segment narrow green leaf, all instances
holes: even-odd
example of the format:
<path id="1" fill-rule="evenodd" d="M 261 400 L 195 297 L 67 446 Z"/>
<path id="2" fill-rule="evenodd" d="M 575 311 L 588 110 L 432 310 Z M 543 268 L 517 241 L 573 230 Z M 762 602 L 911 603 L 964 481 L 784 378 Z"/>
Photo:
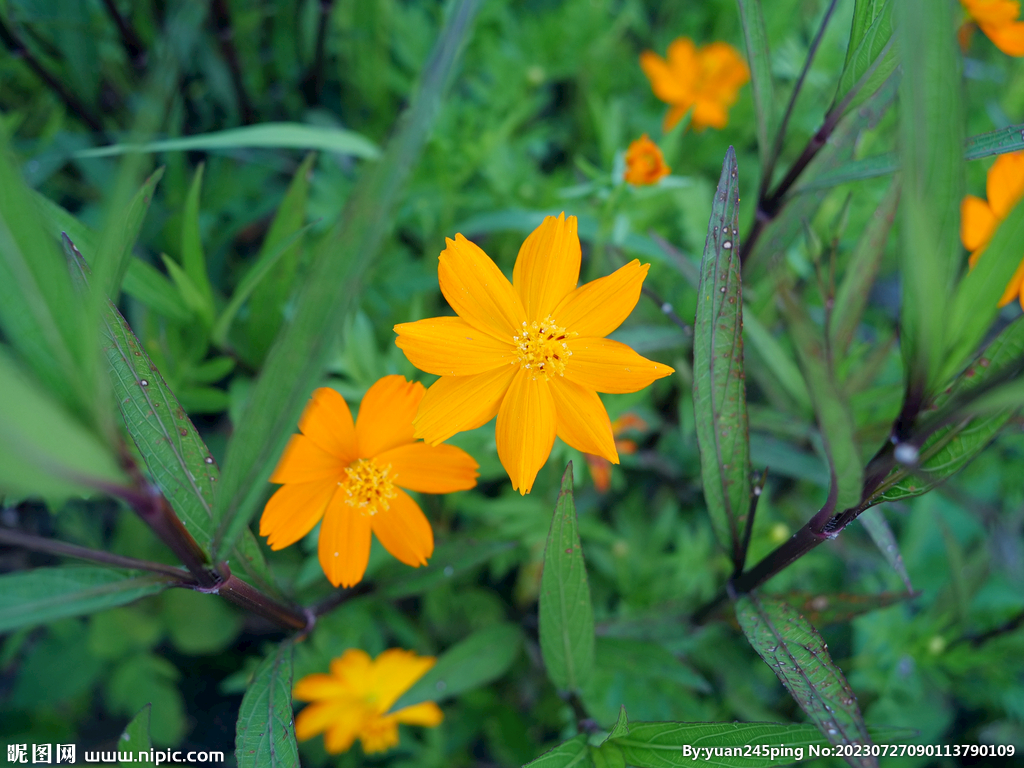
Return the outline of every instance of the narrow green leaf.
<path id="1" fill-rule="evenodd" d="M 425 593 L 437 586 L 450 581 L 460 575 L 490 561 L 499 554 L 507 552 L 517 546 L 512 542 L 485 542 L 463 539 L 437 546 L 427 566 L 418 568 L 411 573 L 409 568 L 402 563 L 383 569 L 374 577 L 378 593 L 392 600 Z"/>
<path id="2" fill-rule="evenodd" d="M 900 196 L 899 181 L 893 180 L 887 193 L 857 243 L 837 292 L 829 318 L 828 329 L 832 357 L 845 355 L 858 327 L 885 252 L 885 245 L 894 219 Z"/>
<path id="3" fill-rule="evenodd" d="M 161 167 L 149 176 L 131 200 L 121 217 L 115 217 L 111 224 L 113 229 L 108 240 L 101 237 L 99 241 L 103 246 L 111 249 L 109 253 L 88 254 L 89 263 L 97 263 L 105 259 L 110 260 L 109 279 L 103 287 L 106 296 L 116 301 L 122 283 L 132 261 L 131 253 L 137 240 L 156 187 L 163 175 L 165 169 Z"/>
<path id="4" fill-rule="evenodd" d="M 861 513 L 858 518 L 865 527 L 870 537 L 890 565 L 897 573 L 906 586 L 908 592 L 913 592 L 913 588 L 894 534 L 881 511 L 875 507 Z"/>
<path id="5" fill-rule="evenodd" d="M 182 217 L 181 240 L 181 263 L 190 281 L 198 291 L 202 299 L 201 316 L 213 318 L 214 308 L 212 287 L 209 281 L 207 266 L 202 244 L 199 219 L 200 215 L 200 202 L 204 165 L 200 164 L 197 168 L 186 199 Z"/>
<path id="6" fill-rule="evenodd" d="M 127 604 L 148 595 L 159 593 L 170 586 L 174 580 L 166 576 L 88 566 L 65 566 L 61 567 L 39 568 L 0 576 L 0 633 L 53 621 L 62 618 L 92 613 Z"/>
<path id="7" fill-rule="evenodd" d="M 837 106 L 860 83 L 859 93 L 852 103 L 871 95 L 890 75 L 898 63 L 896 47 L 890 44 L 893 35 L 892 0 L 856 0 L 846 60 L 833 103 Z"/>
<path id="8" fill-rule="evenodd" d="M 426 701 L 440 701 L 454 697 L 464 692 L 483 686 L 504 675 L 519 655 L 522 644 L 522 632 L 517 625 L 502 622 L 477 631 L 450 648 L 438 657 L 436 664 L 392 705 L 391 712 Z"/>
<path id="9" fill-rule="evenodd" d="M 75 152 L 72 156 L 80 158 L 104 157 L 138 152 L 145 153 L 187 151 L 231 150 L 249 148 L 293 149 L 319 150 L 349 155 L 366 159 L 374 159 L 380 156 L 380 151 L 369 139 L 355 132 L 342 129 L 283 122 L 277 122 L 243 127 L 179 138 L 133 144 L 122 143 Z"/>
<path id="10" fill-rule="evenodd" d="M 194 283 L 190 275 L 172 259 L 165 254 L 162 254 L 162 260 L 183 302 L 194 316 L 199 318 L 207 328 L 212 327 L 214 320 L 214 308 L 212 299 L 205 295 L 204 290 Z"/>
<path id="11" fill-rule="evenodd" d="M 315 254 L 297 298 L 295 318 L 281 331 L 251 392 L 245 411 L 228 446 L 222 489 L 214 512 L 218 527 L 218 553 L 227 550 L 248 525 L 266 493 L 266 482 L 297 422 L 303 408 L 333 352 L 334 343 L 360 289 L 360 280 L 392 226 L 392 218 L 402 189 L 419 156 L 475 17 L 479 0 L 461 0 L 453 8 L 422 74 L 421 82 L 380 163 L 366 169 L 335 228 Z"/>
<path id="12" fill-rule="evenodd" d="M 118 753 L 136 753 L 149 750 L 152 746 L 150 735 L 150 724 L 152 704 L 146 704 L 126 727 L 118 741 Z M 125 761 L 121 760 L 121 766 L 131 765 L 134 761 L 130 760 Z"/>
<path id="13" fill-rule="evenodd" d="M 743 361 L 742 321 L 742 283 L 740 274 L 739 209 L 738 169 L 734 149 L 729 146 L 715 194 L 702 261 L 693 342 L 693 399 L 705 499 L 716 536 L 735 565 L 743 561 L 743 536 L 749 511 L 750 489 L 750 461 Z"/>
<path id="14" fill-rule="evenodd" d="M 735 608 L 738 621 L 751 644 L 830 743 L 839 746 L 871 745 L 871 741 L 853 693 L 840 669 L 833 663 L 823 640 L 814 627 L 788 604 L 778 599 L 749 594 L 736 599 Z M 867 756 L 845 758 L 852 766 L 877 766 L 877 759 Z"/>
<path id="15" fill-rule="evenodd" d="M 540 648 L 549 679 L 559 690 L 574 691 L 585 687 L 593 671 L 595 647 L 594 618 L 588 581 L 578 530 L 573 494 L 573 474 L 571 461 L 565 470 L 546 543 L 538 609 Z"/>
<path id="16" fill-rule="evenodd" d="M 524 768 L 584 768 L 591 765 L 586 734 L 581 734 L 554 748 L 522 767 Z"/>
<path id="17" fill-rule="evenodd" d="M 749 306 L 744 305 L 743 318 L 743 330 L 746 338 L 764 363 L 775 376 L 781 385 L 800 408 L 808 412 L 812 410 L 811 398 L 799 368 L 790 354 L 761 322 Z"/>
<path id="18" fill-rule="evenodd" d="M 609 734 L 606 740 L 621 737 L 628 736 L 630 731 L 626 709 L 624 705 L 622 705 L 616 722 Z"/>
<path id="19" fill-rule="evenodd" d="M 175 284 L 150 264 L 137 258 L 131 258 L 122 287 L 125 292 L 148 308 L 166 318 L 186 325 L 194 321 L 193 311 L 189 308 Z"/>
<path id="20" fill-rule="evenodd" d="M 875 594 L 827 594 L 808 592 L 790 592 L 776 596 L 791 605 L 814 626 L 822 626 L 847 623 L 857 616 L 887 607 L 911 599 L 920 593 L 906 592 L 887 592 Z"/>
<path id="21" fill-rule="evenodd" d="M 769 48 L 761 0 L 737 0 L 741 24 L 743 30 L 746 53 L 751 72 L 759 151 L 762 171 L 767 167 L 773 147 L 775 129 L 773 115 L 774 98 Z"/>
<path id="22" fill-rule="evenodd" d="M 290 639 L 278 644 L 257 669 L 243 698 L 237 722 L 235 755 L 239 768 L 292 768 L 299 765 L 298 751 L 292 714 L 293 644 Z"/>

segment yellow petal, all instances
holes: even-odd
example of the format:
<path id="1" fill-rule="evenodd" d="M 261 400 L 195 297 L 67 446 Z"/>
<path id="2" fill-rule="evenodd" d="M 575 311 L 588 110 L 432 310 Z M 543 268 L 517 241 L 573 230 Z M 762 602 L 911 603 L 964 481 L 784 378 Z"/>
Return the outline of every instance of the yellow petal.
<path id="1" fill-rule="evenodd" d="M 324 738 L 324 749 L 330 754 L 339 754 L 351 748 L 361 729 L 366 714 L 363 708 L 355 706 L 339 712 L 338 716 L 326 731 Z"/>
<path id="2" fill-rule="evenodd" d="M 396 488 L 396 495 L 389 500 L 389 507 L 386 511 L 379 509 L 370 519 L 373 532 L 384 547 L 394 557 L 407 565 L 414 567 L 425 565 L 433 550 L 434 543 L 432 529 L 429 522 L 416 502 L 402 490 Z"/>
<path id="3" fill-rule="evenodd" d="M 352 415 L 342 395 L 335 390 L 327 387 L 315 390 L 303 413 L 299 423 L 300 431 L 322 449 L 338 458 L 343 465 L 347 465 L 358 456 Z"/>
<path id="4" fill-rule="evenodd" d="M 581 247 L 577 232 L 577 220 L 575 216 L 565 217 L 564 211 L 558 218 L 549 215 L 526 239 L 520 249 L 513 272 L 513 285 L 520 298 L 528 320 L 543 320 L 565 296 L 577 287 L 581 260 Z"/>
<path id="5" fill-rule="evenodd" d="M 319 699 L 336 698 L 346 696 L 350 690 L 346 684 L 333 675 L 323 674 L 310 674 L 297 681 L 293 689 L 292 695 L 295 699 L 303 701 L 315 701 Z"/>
<path id="6" fill-rule="evenodd" d="M 476 374 L 509 364 L 517 359 L 516 350 L 511 341 L 502 342 L 470 325 L 459 317 L 439 317 L 396 325 L 394 329 L 398 336 L 395 342 L 414 366 L 428 373 L 449 376 L 464 376 Z"/>
<path id="7" fill-rule="evenodd" d="M 563 299 L 553 312 L 552 317 L 558 324 L 582 337 L 603 337 L 615 330 L 629 315 L 638 301 L 643 281 L 647 274 L 650 265 L 634 260 L 610 275 L 597 279 L 578 288 Z"/>
<path id="8" fill-rule="evenodd" d="M 527 318 L 518 296 L 510 283 L 498 267 L 478 246 L 457 233 L 455 240 L 446 239 L 447 247 L 440 255 L 438 272 L 440 288 L 447 301 L 457 314 L 471 325 L 490 334 L 500 341 L 511 343 L 511 337 Z"/>
<path id="9" fill-rule="evenodd" d="M 1002 52 L 1013 57 L 1024 57 L 1024 23 L 1016 22 L 1008 25 L 996 27 L 982 24 L 981 29 Z"/>
<path id="10" fill-rule="evenodd" d="M 644 358 L 623 343 L 601 338 L 582 338 L 570 341 L 569 345 L 572 355 L 565 369 L 565 378 L 583 387 L 597 392 L 621 394 L 635 392 L 674 372 L 673 368 Z"/>
<path id="11" fill-rule="evenodd" d="M 370 387 L 361 401 L 356 426 L 360 457 L 369 458 L 397 446 L 413 442 L 413 421 L 426 390 L 421 383 L 408 381 L 401 375 L 384 376 Z"/>
<path id="12" fill-rule="evenodd" d="M 557 435 L 567 444 L 585 453 L 602 457 L 617 464 L 619 460 L 609 416 L 597 393 L 558 376 L 550 380 L 549 384 L 555 407 Z"/>
<path id="13" fill-rule="evenodd" d="M 319 480 L 332 480 L 336 481 L 342 478 L 345 465 L 340 459 L 324 450 L 308 437 L 300 434 L 291 437 L 270 479 L 274 483 L 301 483 Z"/>
<path id="14" fill-rule="evenodd" d="M 415 436 L 435 445 L 459 432 L 474 429 L 486 423 L 495 416 L 512 379 L 519 367 L 510 365 L 473 376 L 453 377 L 442 377 L 430 387 L 422 401 L 415 422 Z"/>
<path id="15" fill-rule="evenodd" d="M 400 723 L 430 727 L 438 726 L 444 719 L 443 711 L 433 702 L 424 702 L 396 711 L 393 715 Z"/>
<path id="16" fill-rule="evenodd" d="M 333 700 L 313 703 L 303 708 L 295 717 L 295 735 L 298 740 L 303 741 L 310 739 L 334 726 L 340 721 L 350 721 L 353 725 L 357 724 L 351 708 L 346 706 L 346 702 Z"/>
<path id="17" fill-rule="evenodd" d="M 1024 194 L 1024 152 L 1017 152 L 999 156 L 988 171 L 986 190 L 989 204 L 995 217 L 1001 220 L 1007 216 Z"/>
<path id="18" fill-rule="evenodd" d="M 319 535 L 318 556 L 325 575 L 334 586 L 352 587 L 362 580 L 368 562 L 371 539 L 370 516 L 361 512 L 347 503 L 347 495 L 337 492 L 325 512 Z"/>
<path id="19" fill-rule="evenodd" d="M 652 90 L 655 96 L 662 101 L 671 104 L 677 103 L 684 100 L 688 97 L 688 88 L 681 83 L 677 81 L 668 62 L 652 51 L 644 51 L 640 57 L 640 65 L 651 84 Z"/>
<path id="20" fill-rule="evenodd" d="M 372 675 L 373 661 L 366 652 L 358 648 L 349 648 L 339 657 L 332 660 L 330 664 L 330 671 L 331 675 L 344 682 L 353 693 L 358 696 L 364 696 L 370 688 Z"/>
<path id="21" fill-rule="evenodd" d="M 555 438 L 556 428 L 554 403 L 547 380 L 542 377 L 534 378 L 532 370 L 520 369 L 511 384 L 498 412 L 496 428 L 496 440 L 499 459 L 508 473 L 514 487 L 523 495 L 530 492 L 537 474 L 548 458 Z"/>
<path id="22" fill-rule="evenodd" d="M 479 464 L 461 448 L 445 444 L 433 446 L 422 442 L 416 442 L 387 451 L 377 456 L 376 461 L 383 466 L 392 465 L 392 481 L 400 487 L 420 492 L 442 494 L 475 487 Z"/>
<path id="23" fill-rule="evenodd" d="M 398 698 L 403 694 L 428 671 L 435 665 L 436 658 L 429 656 L 421 656 L 411 651 L 399 648 L 384 650 L 374 661 L 374 693 L 379 712 L 387 712 Z"/>
<path id="24" fill-rule="evenodd" d="M 278 489 L 267 503 L 260 521 L 260 535 L 268 537 L 268 545 L 275 551 L 293 544 L 307 534 L 321 518 L 337 487 L 335 482 L 314 481 L 305 483 L 289 483 Z"/>
<path id="25" fill-rule="evenodd" d="M 987 202 L 973 195 L 964 196 L 961 205 L 961 240 L 966 249 L 974 251 L 986 245 L 991 238 L 998 223 L 996 218 Z"/>
<path id="26" fill-rule="evenodd" d="M 1009 282 L 997 306 L 1002 307 L 1008 304 L 1022 294 L 1022 287 L 1024 287 L 1024 261 L 1022 261 Z"/>

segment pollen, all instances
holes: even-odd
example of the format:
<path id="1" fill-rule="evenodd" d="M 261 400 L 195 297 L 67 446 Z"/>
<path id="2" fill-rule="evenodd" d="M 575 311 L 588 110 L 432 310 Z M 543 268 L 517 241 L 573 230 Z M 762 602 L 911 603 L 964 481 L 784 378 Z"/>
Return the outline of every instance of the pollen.
<path id="1" fill-rule="evenodd" d="M 534 379 L 541 375 L 546 379 L 552 375 L 564 376 L 565 365 L 572 354 L 568 347 L 568 340 L 578 335 L 576 332 L 570 332 L 555 323 L 549 314 L 543 321 L 534 321 L 528 325 L 524 320 L 520 333 L 511 337 L 517 349 L 517 358 L 521 368 L 534 371 Z"/>
<path id="2" fill-rule="evenodd" d="M 347 496 L 346 503 L 364 515 L 372 515 L 389 509 L 391 500 L 397 495 L 394 485 L 397 475 L 393 475 L 391 464 L 382 467 L 373 459 L 358 459 L 345 468 L 347 479 L 345 489 Z"/>

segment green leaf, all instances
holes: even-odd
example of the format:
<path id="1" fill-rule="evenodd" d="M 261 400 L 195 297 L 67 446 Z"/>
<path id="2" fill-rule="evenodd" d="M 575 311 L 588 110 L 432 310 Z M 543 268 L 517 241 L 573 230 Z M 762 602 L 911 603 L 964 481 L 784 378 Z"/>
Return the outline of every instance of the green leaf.
<path id="1" fill-rule="evenodd" d="M 73 156 L 79 158 L 105 157 L 130 153 L 149 153 L 200 150 L 231 150 L 248 148 L 297 149 L 318 150 L 349 155 L 366 159 L 374 159 L 380 156 L 380 151 L 370 140 L 358 133 L 338 128 L 332 128 L 284 122 L 273 122 L 178 138 L 134 144 L 122 143 L 74 152 Z"/>
<path id="2" fill-rule="evenodd" d="M 209 280 L 206 262 L 202 244 L 199 220 L 200 212 L 200 200 L 204 167 L 201 163 L 197 168 L 186 199 L 182 217 L 181 240 L 181 262 L 186 275 L 201 297 L 198 310 L 201 317 L 209 317 L 211 321 L 215 311 L 212 290 Z"/>
<path id="3" fill-rule="evenodd" d="M 605 740 L 622 737 L 629 735 L 629 727 L 627 713 L 624 705 L 620 707 L 619 717 Z"/>
<path id="4" fill-rule="evenodd" d="M 0 633 L 50 622 L 56 619 L 92 613 L 132 602 L 143 597 L 161 592 L 173 584 L 174 580 L 166 576 L 88 566 L 66 566 L 62 567 L 40 568 L 0 576 Z"/>
<path id="5" fill-rule="evenodd" d="M 766 367 L 773 373 L 787 393 L 800 408 L 809 412 L 812 408 L 811 397 L 799 368 L 790 354 L 761 322 L 749 306 L 744 305 L 742 328 L 746 338 L 760 357 Z"/>
<path id="6" fill-rule="evenodd" d="M 101 237 L 99 241 L 101 248 L 109 249 L 109 252 L 89 253 L 88 259 L 91 264 L 110 263 L 105 267 L 109 278 L 102 283 L 103 296 L 116 300 L 127 272 L 133 260 L 131 254 L 138 237 L 156 187 L 163 175 L 165 169 L 161 167 L 149 176 L 131 200 L 121 217 L 114 217 L 111 222 L 112 229 L 106 238 Z M 81 249 L 83 245 L 74 239 Z"/>
<path id="7" fill-rule="evenodd" d="M 856 0 L 846 60 L 832 105 L 838 105 L 860 83 L 857 96 L 851 103 L 856 104 L 858 100 L 870 95 L 887 79 L 898 63 L 896 49 L 891 43 L 893 33 L 892 0 Z"/>
<path id="8" fill-rule="evenodd" d="M 900 139 L 903 176 L 900 263 L 902 287 L 901 342 L 908 379 L 908 390 L 920 396 L 939 383 L 948 329 L 952 328 L 949 303 L 950 289 L 960 264 L 959 237 L 959 211 L 963 193 L 963 166 L 964 122 L 961 104 L 961 84 L 951 5 L 924 0 L 901 0 L 897 5 L 901 48 L 915 53 L 903 59 L 903 77 L 900 94 Z"/>
<path id="9" fill-rule="evenodd" d="M 189 274 L 172 259 L 165 254 L 162 254 L 162 260 L 184 304 L 190 311 L 194 317 L 198 317 L 206 328 L 212 327 L 214 320 L 214 307 L 211 299 L 206 296 L 203 289 L 194 282 Z"/>
<path id="10" fill-rule="evenodd" d="M 152 746 L 150 735 L 150 721 L 152 705 L 147 703 L 125 728 L 118 741 L 118 750 L 121 754 L 125 752 L 134 753 L 149 750 Z M 132 759 L 119 763 L 123 766 L 133 764 Z"/>
<path id="11" fill-rule="evenodd" d="M 175 284 L 149 263 L 137 258 L 131 258 L 122 287 L 125 292 L 148 308 L 166 318 L 182 324 L 188 324 L 194 321 L 193 311 L 189 308 Z"/>
<path id="12" fill-rule="evenodd" d="M 554 748 L 527 764 L 522 768 L 584 768 L 591 765 L 587 743 L 587 738 L 586 734 L 581 734 Z"/>
<path id="13" fill-rule="evenodd" d="M 292 709 L 293 665 L 293 644 L 290 639 L 278 644 L 259 666 L 243 698 L 237 723 L 235 755 L 239 768 L 292 768 L 299 764 Z"/>
<path id="14" fill-rule="evenodd" d="M 890 185 L 888 192 L 859 238 L 835 297 L 828 325 L 831 353 L 835 358 L 845 355 L 858 327 L 885 252 L 885 247 L 899 201 L 900 185 L 895 179 Z"/>
<path id="15" fill-rule="evenodd" d="M 519 655 L 522 644 L 522 632 L 518 626 L 507 623 L 500 623 L 479 630 L 450 648 L 438 657 L 436 664 L 392 705 L 391 712 L 426 701 L 442 701 L 487 684 L 499 678 L 505 674 Z"/>
<path id="16" fill-rule="evenodd" d="M 573 494 L 573 474 L 571 461 L 563 474 L 560 489 L 546 543 L 538 609 L 540 648 L 549 679 L 559 690 L 574 691 L 585 687 L 593 670 L 595 649 L 594 618 L 588 581 L 578 530 Z"/>
<path id="17" fill-rule="evenodd" d="M 715 194 L 702 261 L 693 342 L 693 399 L 705 499 L 716 536 L 736 566 L 744 559 L 743 540 L 750 500 L 750 463 L 743 361 L 742 325 L 742 284 L 740 275 L 739 208 L 739 183 L 735 151 L 729 146 Z"/>
<path id="18" fill-rule="evenodd" d="M 746 53 L 752 76 L 752 86 L 757 126 L 758 143 L 762 172 L 767 168 L 773 148 L 775 130 L 774 126 L 773 111 L 774 99 L 769 48 L 762 6 L 760 0 L 737 0 L 741 24 L 743 30 Z"/>
<path id="19" fill-rule="evenodd" d="M 382 570 L 375 575 L 376 590 L 386 598 L 393 600 L 425 593 L 439 585 L 449 582 L 456 577 L 492 560 L 497 555 L 507 552 L 515 547 L 514 542 L 483 542 L 470 539 L 461 539 L 447 542 L 436 547 L 428 565 L 417 569 L 411 573 L 407 566 L 397 563 Z"/>
<path id="20" fill-rule="evenodd" d="M 888 562 L 898 574 L 909 592 L 913 592 L 913 588 L 894 534 L 881 511 L 875 507 L 864 511 L 857 517 L 865 527 L 872 540 Z"/>
<path id="21" fill-rule="evenodd" d="M 778 599 L 749 594 L 734 601 L 737 619 L 751 644 L 818 728 L 833 745 L 870 745 L 871 741 L 853 693 L 840 669 L 833 663 L 823 640 L 814 627 L 788 604 Z M 870 757 L 848 757 L 848 762 L 855 766 L 877 766 L 877 760 Z"/>
<path id="22" fill-rule="evenodd" d="M 253 517 L 266 492 L 266 483 L 334 349 L 334 342 L 360 291 L 360 281 L 393 224 L 392 219 L 405 183 L 415 165 L 441 103 L 442 97 L 468 35 L 478 4 L 477 0 L 464 0 L 454 6 L 423 71 L 422 80 L 380 163 L 366 168 L 339 221 L 315 253 L 297 297 L 295 316 L 279 335 L 250 394 L 245 411 L 228 446 L 222 486 L 215 510 L 218 532 L 217 554 L 229 549 Z"/>

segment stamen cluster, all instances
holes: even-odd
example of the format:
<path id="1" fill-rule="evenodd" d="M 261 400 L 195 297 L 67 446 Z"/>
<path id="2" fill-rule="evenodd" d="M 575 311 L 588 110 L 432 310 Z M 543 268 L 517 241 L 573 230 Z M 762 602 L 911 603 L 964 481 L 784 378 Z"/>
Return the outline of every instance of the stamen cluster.
<path id="1" fill-rule="evenodd" d="M 572 354 L 567 345 L 567 340 L 578 335 L 556 324 L 549 314 L 543 321 L 534 321 L 529 325 L 523 320 L 521 332 L 511 338 L 517 349 L 518 361 L 521 367 L 534 372 L 533 379 L 541 375 L 546 379 L 553 373 L 563 377 L 567 360 Z"/>
<path id="2" fill-rule="evenodd" d="M 365 515 L 373 515 L 380 511 L 387 511 L 390 507 L 389 500 L 397 495 L 393 482 L 395 478 L 390 476 L 392 468 L 390 464 L 383 468 L 372 459 L 359 459 L 345 468 L 348 480 L 344 487 L 347 495 L 346 503 L 355 508 Z"/>

